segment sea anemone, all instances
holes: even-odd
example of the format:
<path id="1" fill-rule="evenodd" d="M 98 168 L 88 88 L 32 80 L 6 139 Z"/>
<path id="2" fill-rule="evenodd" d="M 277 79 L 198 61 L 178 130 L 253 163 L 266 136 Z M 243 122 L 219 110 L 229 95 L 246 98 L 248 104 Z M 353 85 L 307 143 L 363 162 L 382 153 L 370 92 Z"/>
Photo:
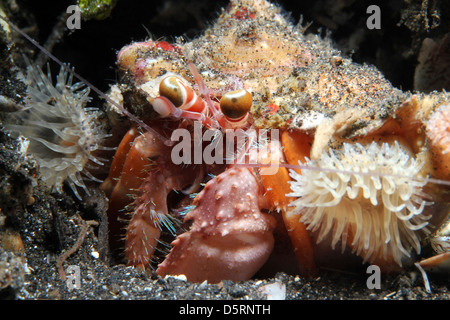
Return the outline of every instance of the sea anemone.
<path id="1" fill-rule="evenodd" d="M 336 151 L 331 150 L 316 161 L 307 160 L 306 164 L 316 169 L 304 169 L 300 175 L 291 169 L 290 174 L 292 178 L 291 187 L 292 193 L 286 195 L 298 198 L 289 205 L 294 207 L 292 214 L 300 214 L 300 221 L 308 225 L 308 230 L 318 231 L 317 242 L 322 241 L 326 236 L 331 234 L 331 245 L 333 250 L 340 239 L 343 252 L 347 245 L 366 261 L 394 261 L 401 266 L 403 258 L 410 257 L 411 247 L 420 252 L 420 230 L 427 233 L 427 220 L 431 217 L 423 212 L 426 205 L 431 204 L 424 200 L 426 196 L 422 189 L 426 183 L 426 179 L 411 179 L 418 176 L 423 164 L 412 157 L 410 152 L 396 142 L 392 144 L 384 143 L 380 145 L 374 142 L 368 145 L 342 143 L 342 148 Z"/>
<path id="2" fill-rule="evenodd" d="M 53 85 L 49 67 L 46 76 L 39 67 L 30 65 L 27 72 L 28 95 L 25 107 L 13 116 L 19 124 L 6 124 L 4 128 L 16 137 L 22 136 L 29 140 L 27 153 L 32 154 L 39 164 L 41 179 L 50 187 L 62 194 L 63 181 L 67 181 L 77 198 L 81 199 L 76 187 L 82 188 L 89 195 L 88 189 L 83 181 L 85 177 L 95 181 L 99 181 L 86 170 L 94 164 L 103 165 L 99 158 L 94 156 L 93 152 L 103 148 L 99 143 L 107 136 L 103 131 L 98 121 L 99 113 L 98 109 L 85 107 L 90 100 L 89 95 L 90 90 L 81 82 L 73 83 L 73 76 L 68 67 L 62 67 L 56 79 L 56 86 Z"/>

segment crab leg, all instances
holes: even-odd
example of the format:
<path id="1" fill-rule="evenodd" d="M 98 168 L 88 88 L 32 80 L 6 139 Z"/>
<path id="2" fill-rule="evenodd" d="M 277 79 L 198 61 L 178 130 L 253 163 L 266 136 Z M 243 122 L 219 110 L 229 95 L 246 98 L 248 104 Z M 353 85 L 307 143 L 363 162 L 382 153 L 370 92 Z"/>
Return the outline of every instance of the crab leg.
<path id="1" fill-rule="evenodd" d="M 450 273 L 450 252 L 445 252 L 423 260 L 417 263 L 422 267 L 422 268 L 428 271 L 435 272 L 446 273 Z"/>
<path id="2" fill-rule="evenodd" d="M 273 208 L 277 208 L 281 211 L 284 222 L 296 254 L 298 266 L 301 275 L 307 277 L 314 277 L 317 273 L 314 257 L 314 253 L 310 237 L 305 225 L 299 221 L 298 216 L 290 214 L 288 207 L 290 200 L 285 195 L 291 192 L 289 183 L 290 179 L 288 171 L 285 167 L 279 167 L 275 175 L 265 174 L 265 171 L 270 168 L 260 168 L 262 182 L 266 189 L 266 197 L 271 200 Z M 284 154 L 289 163 L 298 163 L 299 158 L 303 160 L 310 148 L 311 138 L 305 134 L 292 131 L 284 131 L 281 137 L 284 150 Z M 271 143 L 271 157 L 278 157 L 281 163 L 284 158 L 278 141 Z"/>
<path id="3" fill-rule="evenodd" d="M 131 129 L 124 138 L 118 149 L 108 178 L 101 187 L 109 196 L 110 200 L 108 210 L 109 225 L 111 232 L 110 244 L 113 251 L 122 251 L 125 245 L 125 255 L 128 265 L 134 265 L 145 269 L 150 266 L 153 254 L 158 243 L 162 229 L 167 228 L 173 233 L 173 221 L 168 213 L 167 196 L 172 189 L 180 190 L 188 186 L 196 180 L 198 173 L 197 166 L 177 166 L 170 161 L 171 148 L 165 144 L 150 132 L 140 133 L 135 129 Z M 127 214 L 129 206 L 134 207 L 132 218 Z M 122 235 L 124 227 L 126 229 L 125 242 Z M 200 170 L 200 175 L 205 171 Z"/>
<path id="4" fill-rule="evenodd" d="M 126 225 L 126 223 L 129 219 L 126 214 L 125 209 L 134 199 L 130 196 L 136 193 L 145 178 L 148 174 L 147 170 L 151 164 L 151 158 L 160 156 L 167 147 L 160 140 L 156 139 L 148 132 L 142 135 L 136 136 L 136 133 L 130 130 L 119 149 L 123 153 L 117 153 L 113 162 L 118 166 L 112 166 L 109 177 L 102 186 L 105 191 L 112 188 L 110 192 L 110 200 L 108 210 L 109 227 L 112 231 L 111 234 L 116 236 L 110 238 L 110 244 L 113 251 L 119 251 L 123 249 L 122 230 Z"/>
<path id="5" fill-rule="evenodd" d="M 158 170 L 153 170 L 147 176 L 138 191 L 139 195 L 133 204 L 135 208 L 127 229 L 125 241 L 125 256 L 127 261 L 127 265 L 139 267 L 144 270 L 151 266 L 152 258 L 158 244 L 162 229 L 166 228 L 175 233 L 173 221 L 168 211 L 167 200 L 167 196 L 172 189 L 170 184 L 166 181 L 163 173 Z"/>

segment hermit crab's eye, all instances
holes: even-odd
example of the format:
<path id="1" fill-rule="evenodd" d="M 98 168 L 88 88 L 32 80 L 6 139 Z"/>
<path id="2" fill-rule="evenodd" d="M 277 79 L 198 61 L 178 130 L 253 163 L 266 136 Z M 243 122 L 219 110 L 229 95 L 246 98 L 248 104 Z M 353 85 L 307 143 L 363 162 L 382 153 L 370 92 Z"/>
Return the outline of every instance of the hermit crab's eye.
<path id="1" fill-rule="evenodd" d="M 249 112 L 252 105 L 252 94 L 242 88 L 241 90 L 232 91 L 224 94 L 220 100 L 220 105 L 222 112 L 227 118 L 234 119 L 238 119 L 243 117 Z"/>
<path id="2" fill-rule="evenodd" d="M 185 93 L 184 84 L 178 79 L 176 77 L 170 76 L 161 81 L 159 89 L 159 92 L 161 96 L 165 97 L 173 103 L 176 107 L 180 107 L 184 103 Z"/>

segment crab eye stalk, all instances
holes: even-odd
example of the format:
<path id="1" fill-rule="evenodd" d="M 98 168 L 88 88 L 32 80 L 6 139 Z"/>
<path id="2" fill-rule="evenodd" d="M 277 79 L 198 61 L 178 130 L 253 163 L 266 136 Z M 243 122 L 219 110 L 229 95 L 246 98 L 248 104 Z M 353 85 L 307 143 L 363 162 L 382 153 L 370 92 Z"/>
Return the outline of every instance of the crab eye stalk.
<path id="1" fill-rule="evenodd" d="M 162 80 L 159 87 L 159 92 L 161 97 L 169 100 L 174 107 L 180 109 L 186 110 L 192 112 L 200 113 L 204 110 L 205 106 L 204 102 L 189 85 L 180 78 L 173 76 L 169 76 Z M 166 105 L 168 101 L 165 102 Z"/>
<path id="2" fill-rule="evenodd" d="M 180 80 L 175 77 L 171 76 L 166 78 L 161 81 L 159 88 L 160 95 L 167 98 L 169 100 L 175 105 L 173 106 L 179 107 L 183 105 L 185 98 L 185 94 L 184 84 L 180 83 Z"/>
<path id="3" fill-rule="evenodd" d="M 252 95 L 246 90 L 242 89 L 240 90 L 232 91 L 224 94 L 220 100 L 220 107 L 223 114 L 228 118 L 233 120 L 240 119 L 246 115 L 250 111 L 252 104 Z"/>

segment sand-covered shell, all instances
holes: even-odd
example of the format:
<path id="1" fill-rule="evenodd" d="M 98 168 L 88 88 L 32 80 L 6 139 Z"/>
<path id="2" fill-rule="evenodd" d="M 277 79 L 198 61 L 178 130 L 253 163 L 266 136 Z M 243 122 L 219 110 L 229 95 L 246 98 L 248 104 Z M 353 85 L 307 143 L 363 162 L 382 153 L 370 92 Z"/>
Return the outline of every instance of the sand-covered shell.
<path id="1" fill-rule="evenodd" d="M 137 42 L 124 47 L 119 53 L 118 64 L 122 77 L 120 85 L 124 96 L 124 104 L 136 109 L 150 107 L 144 96 L 155 96 L 161 79 L 171 73 L 184 77 L 195 85 L 187 63 L 192 62 L 198 69 L 204 81 L 213 95 L 220 97 L 225 92 L 238 89 L 245 89 L 253 94 L 252 114 L 257 127 L 296 127 L 306 130 L 315 129 L 325 119 L 331 119 L 337 114 L 345 112 L 352 115 L 343 134 L 347 136 L 365 134 L 381 126 L 410 95 L 396 88 L 373 66 L 355 64 L 331 46 L 330 41 L 314 35 L 305 36 L 303 27 L 290 24 L 275 5 L 263 0 L 253 1 L 244 0 L 234 3 L 224 10 L 215 24 L 205 31 L 204 35 L 186 43 L 179 41 L 174 45 L 160 41 Z"/>

